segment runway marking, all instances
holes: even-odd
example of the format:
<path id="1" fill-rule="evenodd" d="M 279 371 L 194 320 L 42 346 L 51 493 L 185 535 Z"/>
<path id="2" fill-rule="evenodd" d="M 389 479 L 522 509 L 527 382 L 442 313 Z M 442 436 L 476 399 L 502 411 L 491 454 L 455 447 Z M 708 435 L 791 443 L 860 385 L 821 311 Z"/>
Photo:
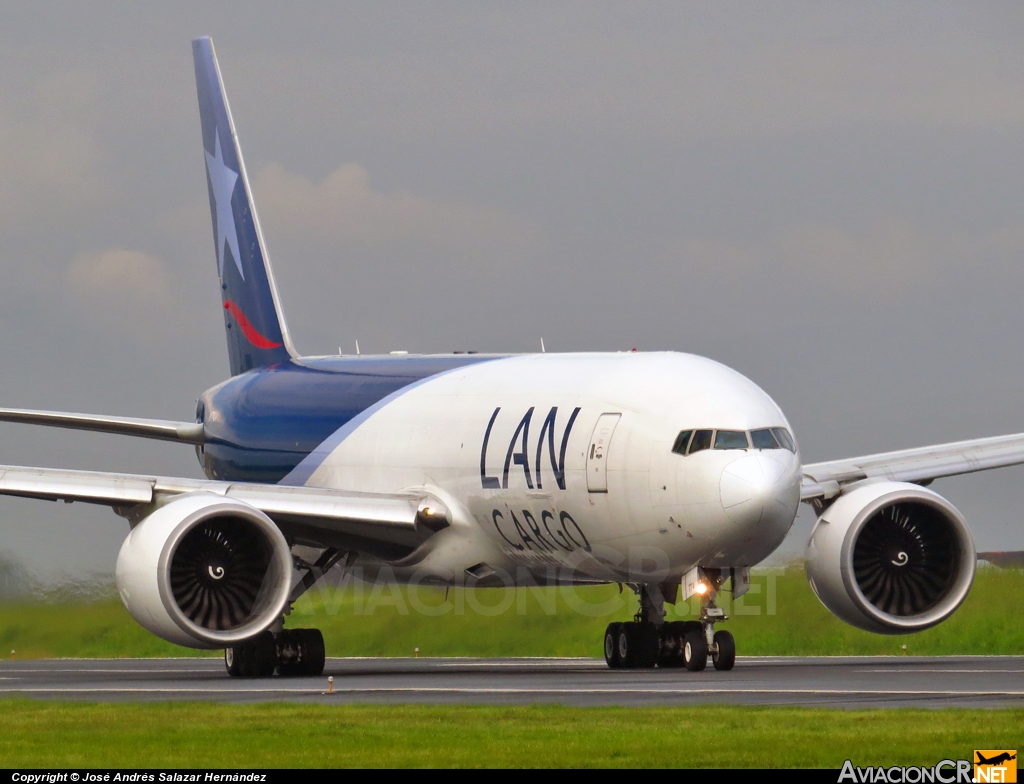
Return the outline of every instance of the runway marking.
<path id="1" fill-rule="evenodd" d="M 549 662 L 516 662 L 512 661 L 500 662 L 438 662 L 432 666 L 437 667 L 527 667 L 533 669 L 539 669 L 538 664 L 550 669 L 555 667 L 564 668 L 570 665 L 574 667 L 584 665 L 596 668 L 607 668 L 607 663 L 602 660 L 578 660 L 580 661 L 564 662 L 555 661 Z"/>
<path id="2" fill-rule="evenodd" d="M 99 669 L 86 668 L 68 669 L 55 669 L 40 667 L 41 668 L 23 669 L 16 670 L 14 669 L 0 668 L 0 672 L 11 673 L 18 675 L 35 675 L 59 673 L 73 673 L 85 675 L 94 673 L 105 674 L 194 674 L 205 672 L 219 672 L 221 668 L 189 669 Z"/>
<path id="3" fill-rule="evenodd" d="M 990 691 L 896 690 L 864 689 L 749 689 L 727 688 L 644 688 L 634 687 L 589 689 L 560 687 L 544 688 L 458 687 L 410 687 L 362 687 L 335 689 L 334 694 L 344 695 L 386 693 L 523 694 L 650 694 L 654 695 L 735 694 L 778 694 L 902 696 L 987 697 L 1024 697 L 1024 691 Z M 55 693 L 103 693 L 234 694 L 241 695 L 257 693 L 300 694 L 312 695 L 327 694 L 321 689 L 276 687 L 262 688 L 174 688 L 168 687 L 146 688 L 116 687 L 16 687 L 0 687 L 0 692 Z"/>
<path id="4" fill-rule="evenodd" d="M 963 673 L 1009 673 L 1024 674 L 1024 669 L 928 669 L 916 668 L 911 672 L 916 673 L 954 673 L 958 674 Z M 891 668 L 879 668 L 875 669 L 858 669 L 857 672 L 895 673 L 898 672 Z M 910 673 L 905 671 L 898 674 L 905 675 Z"/>

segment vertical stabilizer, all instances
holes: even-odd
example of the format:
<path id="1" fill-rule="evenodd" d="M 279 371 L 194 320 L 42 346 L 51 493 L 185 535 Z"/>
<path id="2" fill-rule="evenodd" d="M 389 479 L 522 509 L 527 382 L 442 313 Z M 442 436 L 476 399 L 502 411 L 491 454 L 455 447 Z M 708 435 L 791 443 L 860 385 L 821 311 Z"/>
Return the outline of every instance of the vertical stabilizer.
<path id="1" fill-rule="evenodd" d="M 289 360 L 295 354 L 285 322 L 233 122 L 211 39 L 203 36 L 192 42 L 216 254 L 232 375 Z"/>

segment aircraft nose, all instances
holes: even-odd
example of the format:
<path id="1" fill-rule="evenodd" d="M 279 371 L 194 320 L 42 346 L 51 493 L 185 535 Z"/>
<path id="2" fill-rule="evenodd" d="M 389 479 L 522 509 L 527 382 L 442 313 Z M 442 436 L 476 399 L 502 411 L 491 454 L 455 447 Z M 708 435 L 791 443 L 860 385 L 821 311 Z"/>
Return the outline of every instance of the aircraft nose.
<path id="1" fill-rule="evenodd" d="M 791 522 L 799 500 L 799 492 L 794 499 L 795 475 L 795 462 L 790 453 L 779 450 L 778 456 L 770 452 L 757 451 L 743 456 L 727 465 L 723 470 L 720 483 L 721 502 L 724 510 L 732 521 L 741 525 L 756 525 L 766 518 L 781 520 L 788 517 Z"/>

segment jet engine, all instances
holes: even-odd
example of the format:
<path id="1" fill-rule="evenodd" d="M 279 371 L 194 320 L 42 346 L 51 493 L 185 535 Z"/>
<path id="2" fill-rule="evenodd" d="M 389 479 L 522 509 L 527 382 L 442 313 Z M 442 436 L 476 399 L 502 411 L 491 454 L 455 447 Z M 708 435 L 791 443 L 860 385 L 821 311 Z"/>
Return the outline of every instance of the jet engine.
<path id="1" fill-rule="evenodd" d="M 864 484 L 842 494 L 821 516 L 814 527 L 806 552 L 806 571 L 813 592 L 832 613 L 853 626 L 876 633 L 897 634 L 916 632 L 932 627 L 949 617 L 964 600 L 973 582 L 976 560 L 974 541 L 961 514 L 946 499 L 919 485 L 884 481 Z"/>
<path id="2" fill-rule="evenodd" d="M 121 599 L 131 615 L 142 626 L 167 641 L 186 647 L 212 649 L 230 647 L 267 629 L 280 618 L 290 594 L 292 563 L 289 545 L 276 525 L 261 511 L 244 503 L 204 491 L 179 496 L 150 514 L 135 526 L 121 547 L 116 566 L 116 582 Z"/>

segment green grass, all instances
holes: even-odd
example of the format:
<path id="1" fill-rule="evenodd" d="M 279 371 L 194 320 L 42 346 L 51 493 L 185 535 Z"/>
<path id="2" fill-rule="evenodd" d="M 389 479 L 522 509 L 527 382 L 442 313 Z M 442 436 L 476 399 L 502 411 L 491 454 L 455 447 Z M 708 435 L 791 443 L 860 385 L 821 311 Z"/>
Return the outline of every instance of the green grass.
<path id="1" fill-rule="evenodd" d="M 422 656 L 600 656 L 604 628 L 609 621 L 629 619 L 636 605 L 629 588 L 620 595 L 616 586 L 581 588 L 451 591 L 446 601 L 444 589 L 350 584 L 344 587 L 318 586 L 298 602 L 288 625 L 322 628 L 330 656 L 411 656 L 417 646 Z M 899 654 L 904 643 L 911 655 L 964 654 L 1024 654 L 1024 625 L 1019 622 L 1024 601 L 1024 571 L 980 568 L 970 597 L 951 619 L 928 632 L 891 638 L 856 630 L 831 615 L 813 595 L 799 566 L 783 572 L 755 574 L 752 591 L 733 607 L 726 592 L 721 599 L 731 619 L 723 625 L 737 637 L 739 654 Z M 105 601 L 64 604 L 23 603 L 0 605 L 0 651 L 18 650 L 18 657 L 101 657 L 205 655 L 162 642 L 135 624 L 117 599 Z M 669 619 L 694 617 L 694 603 L 670 606 Z"/>
<path id="2" fill-rule="evenodd" d="M 969 759 L 974 748 L 1020 748 L 1024 710 L 946 710 L 832 711 L 819 709 L 710 707 L 688 708 L 571 708 L 561 707 L 407 706 L 165 704 L 86 704 L 14 700 L 1 702 L 5 740 L 0 746 L 0 767 L 38 766 L 57 767 L 331 767 L 335 766 L 596 767 L 840 767 L 848 757 L 857 765 L 933 765 L 941 759 Z"/>

